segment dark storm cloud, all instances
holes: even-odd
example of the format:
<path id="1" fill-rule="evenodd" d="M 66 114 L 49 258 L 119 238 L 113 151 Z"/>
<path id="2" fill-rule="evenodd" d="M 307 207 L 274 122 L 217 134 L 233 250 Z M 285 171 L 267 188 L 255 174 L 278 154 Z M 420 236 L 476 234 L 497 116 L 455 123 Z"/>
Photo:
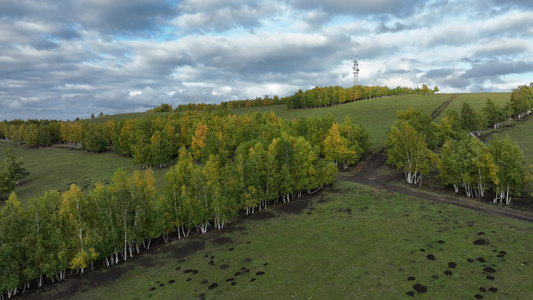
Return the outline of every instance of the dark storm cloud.
<path id="1" fill-rule="evenodd" d="M 45 24 L 58 24 L 70 30 L 87 30 L 96 31 L 105 34 L 120 34 L 129 35 L 141 32 L 158 31 L 160 26 L 167 20 L 176 15 L 175 5 L 167 1 L 141 0 L 90 1 L 74 1 L 66 0 L 44 1 L 22 0 L 12 1 L 8 0 L 9 4 L 2 7 L 0 15 L 8 19 L 19 20 L 33 20 Z M 58 34 L 57 37 L 68 38 L 68 34 Z M 62 32 L 68 33 L 68 30 Z"/>
<path id="2" fill-rule="evenodd" d="M 321 9 L 328 12 L 335 14 L 366 15 L 380 15 L 384 14 L 397 15 L 408 15 L 414 12 L 421 3 L 426 1 L 392 0 L 373 0 L 375 1 L 359 0 L 352 1 L 336 0 L 323 1 L 317 0 L 294 0 L 289 1 L 295 8 L 307 10 Z"/>
<path id="3" fill-rule="evenodd" d="M 529 62 L 519 61 L 504 61 L 506 62 L 494 60 L 490 61 L 486 61 L 472 64 L 472 67 L 464 73 L 463 77 L 472 79 L 473 78 L 481 78 L 497 76 L 512 74 L 518 74 L 530 72 L 533 72 L 533 63 Z"/>

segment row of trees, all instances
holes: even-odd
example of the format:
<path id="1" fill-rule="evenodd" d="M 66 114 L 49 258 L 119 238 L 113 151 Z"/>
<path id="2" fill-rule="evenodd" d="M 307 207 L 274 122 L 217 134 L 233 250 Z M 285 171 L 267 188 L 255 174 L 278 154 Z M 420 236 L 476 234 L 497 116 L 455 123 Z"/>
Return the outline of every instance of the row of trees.
<path id="1" fill-rule="evenodd" d="M 488 99 L 481 111 L 474 110 L 468 103 L 464 102 L 460 114 L 462 128 L 469 132 L 479 134 L 480 131 L 490 127 L 496 129 L 500 127 L 502 123 L 514 117 L 519 119 L 531 113 L 533 106 L 533 82 L 529 85 L 520 86 L 513 90 L 510 97 L 510 101 L 500 108 L 494 101 Z"/>
<path id="2" fill-rule="evenodd" d="M 158 198 L 152 170 L 135 171 L 130 178 L 122 170 L 117 170 L 110 185 L 96 183 L 95 188 L 87 193 L 74 184 L 62 194 L 52 190 L 40 198 L 32 199 L 25 210 L 13 192 L 0 212 L 0 288 L 8 298 L 16 294 L 20 287 L 27 288 L 30 282 L 36 279 L 38 287 L 47 279 L 52 281 L 64 279 L 66 270 L 72 269 L 82 273 L 96 261 L 102 261 L 107 267 L 130 258 L 142 248 L 149 248 L 151 239 L 162 236 L 166 242 L 171 232 L 177 232 L 178 237 L 187 236 L 192 228 L 205 233 L 211 226 L 220 230 L 242 211 L 245 215 L 253 213 L 255 209 L 264 209 L 280 200 L 286 202 L 295 197 L 300 197 L 303 192 L 314 193 L 324 185 L 332 182 L 337 171 L 334 163 L 320 157 L 319 147 L 311 145 L 305 138 L 283 133 L 269 142 L 256 140 L 241 144 L 236 148 L 234 160 L 221 160 L 217 155 L 209 155 L 205 163 L 199 164 L 194 160 L 193 154 L 184 147 L 180 150 L 178 163 L 166 173 L 164 189 Z M 335 122 L 333 128 L 340 126 Z"/>
<path id="3" fill-rule="evenodd" d="M 207 111 L 265 106 L 285 104 L 290 108 L 304 108 L 326 106 L 354 101 L 364 99 L 377 98 L 387 96 L 397 96 L 409 94 L 420 94 L 425 95 L 434 93 L 439 91 L 438 87 L 431 89 L 424 83 L 422 87 L 412 88 L 398 86 L 392 90 L 387 87 L 371 86 L 355 86 L 348 88 L 344 88 L 339 86 L 329 87 L 316 87 L 310 90 L 303 92 L 301 89 L 291 96 L 279 98 L 276 94 L 272 98 L 266 95 L 262 98 L 258 97 L 254 99 L 236 100 L 224 101 L 218 104 L 192 103 L 178 105 L 173 111 L 177 112 L 194 111 L 192 110 Z M 173 109 L 171 105 L 163 103 L 148 112 L 171 112 Z"/>
<path id="4" fill-rule="evenodd" d="M 245 108 L 265 106 L 285 104 L 287 99 L 285 96 L 281 98 L 275 94 L 273 97 L 266 95 L 263 98 L 259 97 L 252 99 L 237 100 L 223 101 L 218 104 L 194 103 L 181 104 L 177 106 L 174 110 L 176 112 L 182 112 L 195 110 L 204 111 L 221 110 L 239 108 Z M 152 111 L 157 112 L 158 107 L 156 108 Z M 167 110 L 160 110 L 163 111 L 169 111 Z M 163 107 L 164 103 L 161 107 Z"/>
<path id="5" fill-rule="evenodd" d="M 512 194 L 520 194 L 531 177 L 526 167 L 523 155 L 517 144 L 510 141 L 508 137 L 502 140 L 495 138 L 491 140 L 488 146 L 481 142 L 473 132 L 492 126 L 496 128 L 507 118 L 513 116 L 519 118 L 528 113 L 533 105 L 533 94 L 524 91 L 530 91 L 530 87 L 524 86 L 514 90 L 511 97 L 511 101 L 502 109 L 495 103 L 488 99 L 481 113 L 475 111 L 467 104 L 463 104 L 461 114 L 449 109 L 441 120 L 440 124 L 434 123 L 429 114 L 411 109 L 397 112 L 398 119 L 392 127 L 388 134 L 387 147 L 388 163 L 403 171 L 407 182 L 422 185 L 422 176 L 429 173 L 435 163 L 440 172 L 439 176 L 445 184 L 452 185 L 457 193 L 462 187 L 468 197 L 484 197 L 487 190 L 491 190 L 495 194 L 494 203 L 510 204 Z M 515 103 L 530 103 L 527 105 L 519 106 Z M 521 110 L 511 110 L 512 107 L 521 107 Z M 440 155 L 434 153 L 440 149 Z"/>
<path id="6" fill-rule="evenodd" d="M 304 91 L 300 90 L 286 99 L 286 103 L 289 108 L 308 108 L 335 105 L 364 99 L 377 98 L 389 96 L 398 96 L 410 94 L 422 94 L 427 95 L 438 91 L 437 86 L 432 90 L 425 84 L 420 88 L 397 87 L 393 89 L 391 89 L 385 86 L 384 87 L 374 86 L 363 86 L 359 85 L 348 88 L 344 88 L 339 86 L 329 87 L 316 87 L 310 90 Z"/>
<path id="7" fill-rule="evenodd" d="M 288 122 L 277 118 L 274 113 L 249 113 L 245 115 L 235 115 L 226 111 L 208 112 L 191 111 L 180 114 L 173 114 L 165 116 L 152 116 L 142 119 L 132 119 L 117 121 L 111 120 L 101 123 L 82 121 L 70 122 L 56 121 L 37 123 L 30 121 L 15 123 L 3 122 L 5 128 L 0 133 L 19 143 L 25 141 L 31 146 L 35 145 L 29 142 L 35 134 L 40 135 L 38 131 L 29 130 L 35 126 L 47 132 L 52 132 L 58 141 L 68 144 L 80 144 L 88 152 L 103 152 L 111 146 L 115 152 L 132 157 L 136 163 L 145 166 L 165 166 L 173 158 L 177 156 L 179 148 L 185 147 L 191 151 L 195 159 L 206 162 L 210 155 L 217 155 L 222 162 L 233 156 L 239 144 L 258 139 L 268 142 L 284 133 L 296 136 L 302 136 L 318 147 L 319 155 L 341 164 L 345 167 L 356 162 L 360 156 L 368 147 L 368 133 L 358 125 L 353 125 L 349 117 L 331 133 L 336 135 L 324 143 L 335 121 L 331 114 L 321 118 L 304 118 Z"/>
<path id="8" fill-rule="evenodd" d="M 511 204 L 511 194 L 520 194 L 523 190 L 526 183 L 531 179 L 531 175 L 525 167 L 526 163 L 518 145 L 510 141 L 509 136 L 504 139 L 493 138 L 487 146 L 475 137 L 469 136 L 460 140 L 449 140 L 443 145 L 437 166 L 440 171 L 439 176 L 445 184 L 452 185 L 457 193 L 463 187 L 467 197 L 483 198 L 487 189 L 491 190 L 495 193 L 494 203 Z"/>
<path id="9" fill-rule="evenodd" d="M 4 194 L 8 193 L 14 190 L 16 185 L 18 185 L 20 180 L 24 179 L 29 173 L 23 166 L 23 161 L 20 157 L 16 157 L 13 148 L 8 148 L 4 150 L 4 154 L 5 158 L 0 163 L 0 196 Z"/>

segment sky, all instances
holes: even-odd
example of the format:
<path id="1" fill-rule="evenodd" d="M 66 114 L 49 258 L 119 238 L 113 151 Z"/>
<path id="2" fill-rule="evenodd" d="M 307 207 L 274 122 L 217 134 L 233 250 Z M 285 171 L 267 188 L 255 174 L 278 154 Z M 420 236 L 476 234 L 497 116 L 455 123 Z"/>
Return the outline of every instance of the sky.
<path id="1" fill-rule="evenodd" d="M 424 83 L 445 93 L 466 92 L 508 92 L 520 85 L 533 83 L 533 1 L 525 0 L 435 0 L 431 1 L 415 0 L 279 0 L 181 0 L 0 0 L 0 119 L 62 119 L 88 118 L 92 115 L 144 111 L 163 103 L 175 105 L 192 102 L 217 103 L 223 101 L 270 96 L 289 96 L 300 89 L 305 90 L 318 86 L 352 86 L 354 81 L 352 69 L 354 59 L 359 63 L 358 83 L 364 85 L 420 87 Z"/>

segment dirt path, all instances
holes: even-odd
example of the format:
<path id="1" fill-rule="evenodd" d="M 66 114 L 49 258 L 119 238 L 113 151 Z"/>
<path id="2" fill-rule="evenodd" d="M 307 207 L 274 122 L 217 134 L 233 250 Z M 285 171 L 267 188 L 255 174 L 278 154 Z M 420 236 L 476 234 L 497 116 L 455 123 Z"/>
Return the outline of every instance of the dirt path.
<path id="1" fill-rule="evenodd" d="M 424 186 L 420 187 L 413 186 L 412 188 L 398 185 L 394 185 L 391 183 L 404 181 L 402 174 L 396 171 L 392 175 L 382 173 L 387 168 L 385 151 L 383 148 L 380 152 L 374 153 L 359 163 L 352 171 L 337 174 L 337 179 L 342 180 L 355 182 L 378 188 L 434 201 L 465 208 L 479 212 L 508 217 L 533 223 L 533 213 L 524 211 L 513 210 L 512 208 L 482 203 L 466 197 L 444 195 L 444 194 L 437 195 L 424 190 Z"/>
<path id="2" fill-rule="evenodd" d="M 431 118 L 434 120 L 448 105 L 458 96 L 456 95 L 452 95 L 451 97 L 444 102 L 431 113 Z"/>

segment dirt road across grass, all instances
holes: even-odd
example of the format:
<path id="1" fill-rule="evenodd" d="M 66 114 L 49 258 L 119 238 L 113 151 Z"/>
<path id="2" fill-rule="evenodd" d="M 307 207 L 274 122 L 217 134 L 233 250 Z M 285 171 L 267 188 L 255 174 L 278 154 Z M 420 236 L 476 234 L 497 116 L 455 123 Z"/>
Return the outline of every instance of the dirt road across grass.
<path id="1" fill-rule="evenodd" d="M 473 210 L 482 213 L 504 216 L 533 223 L 533 213 L 525 211 L 516 210 L 509 207 L 487 204 L 465 197 L 445 195 L 446 191 L 442 190 L 440 194 L 432 193 L 419 186 L 407 187 L 393 183 L 403 181 L 402 173 L 396 172 L 391 175 L 383 171 L 389 167 L 385 164 L 387 160 L 384 148 L 380 151 L 372 154 L 362 161 L 350 172 L 345 172 L 337 174 L 337 179 L 355 182 L 390 191 L 444 203 Z"/>

